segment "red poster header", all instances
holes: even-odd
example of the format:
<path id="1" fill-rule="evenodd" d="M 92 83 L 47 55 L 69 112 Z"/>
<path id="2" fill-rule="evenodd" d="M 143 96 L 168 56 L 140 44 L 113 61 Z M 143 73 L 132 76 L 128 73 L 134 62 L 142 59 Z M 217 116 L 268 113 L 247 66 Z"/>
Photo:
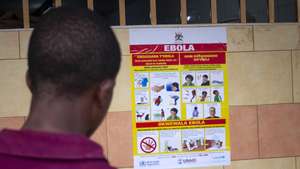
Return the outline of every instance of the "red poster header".
<path id="1" fill-rule="evenodd" d="M 160 53 L 154 54 L 156 53 L 150 54 L 133 54 L 132 57 L 132 65 L 135 66 L 149 66 L 168 65 L 182 65 L 203 64 L 225 64 L 226 62 L 225 52 L 210 52 L 212 53 L 204 52 L 197 52 L 191 53 L 193 52 L 189 53 L 164 53 L 158 54 Z"/>
<path id="2" fill-rule="evenodd" d="M 215 53 L 180 53 L 180 64 L 183 65 L 200 64 L 225 64 L 226 62 L 225 52 L 221 52 L 217 53 L 213 52 Z"/>
<path id="3" fill-rule="evenodd" d="M 188 126 L 195 126 L 212 125 L 216 125 L 225 124 L 226 120 L 224 119 L 206 119 L 202 120 L 187 120 L 171 121 L 153 122 L 137 122 L 136 124 L 136 128 L 156 128 L 171 127 Z"/>
<path id="4" fill-rule="evenodd" d="M 149 66 L 166 65 L 178 65 L 179 63 L 179 54 L 177 53 L 165 53 L 163 54 L 133 54 L 132 57 L 132 65 L 135 66 Z"/>

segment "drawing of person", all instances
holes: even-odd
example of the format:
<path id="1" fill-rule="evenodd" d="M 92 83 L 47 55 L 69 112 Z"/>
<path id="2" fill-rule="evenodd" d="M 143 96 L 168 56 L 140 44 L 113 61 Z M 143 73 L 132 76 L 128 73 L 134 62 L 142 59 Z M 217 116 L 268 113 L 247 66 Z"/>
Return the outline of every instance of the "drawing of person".
<path id="1" fill-rule="evenodd" d="M 183 86 L 194 86 L 193 79 L 194 81 L 194 77 L 191 75 L 189 74 L 185 76 L 185 84 L 184 82 Z"/>
<path id="2" fill-rule="evenodd" d="M 207 93 L 208 95 L 207 91 L 202 91 L 200 98 L 201 103 L 202 102 L 206 101 L 207 97 Z"/>
<path id="3" fill-rule="evenodd" d="M 192 118 L 197 118 L 199 115 L 198 107 L 196 106 L 195 106 L 192 113 Z"/>
<path id="4" fill-rule="evenodd" d="M 181 119 L 177 116 L 178 110 L 176 108 L 172 108 L 170 111 L 171 115 L 166 119 L 169 120 L 179 120 Z"/>
<path id="5" fill-rule="evenodd" d="M 161 109 L 161 114 L 160 112 L 161 120 L 165 120 L 165 113 L 163 109 Z"/>
<path id="6" fill-rule="evenodd" d="M 191 91 L 192 95 L 191 99 L 190 100 L 191 104 L 192 103 L 196 101 L 196 90 L 195 89 Z"/>
<path id="7" fill-rule="evenodd" d="M 220 94 L 218 90 L 214 90 L 213 92 L 214 96 L 214 102 L 222 102 L 222 96 L 221 98 Z"/>
<path id="8" fill-rule="evenodd" d="M 216 116 L 216 108 L 214 107 L 210 107 L 209 110 L 209 116 L 205 118 L 208 118 L 206 119 L 214 118 L 218 118 L 220 117 Z"/>
<path id="9" fill-rule="evenodd" d="M 161 96 L 158 96 L 155 100 L 154 98 L 154 103 L 157 107 L 158 106 L 160 105 L 162 101 Z"/>
<path id="10" fill-rule="evenodd" d="M 208 75 L 204 74 L 202 77 L 202 81 L 201 86 L 209 86 L 210 85 L 210 81 L 208 79 Z"/>

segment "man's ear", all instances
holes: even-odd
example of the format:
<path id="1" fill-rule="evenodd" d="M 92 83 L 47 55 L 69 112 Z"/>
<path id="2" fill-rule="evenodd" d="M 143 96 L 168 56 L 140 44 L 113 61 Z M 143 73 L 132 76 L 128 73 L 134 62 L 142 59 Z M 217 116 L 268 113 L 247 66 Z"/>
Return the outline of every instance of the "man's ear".
<path id="1" fill-rule="evenodd" d="M 106 112 L 111 102 L 112 97 L 113 93 L 113 91 L 115 84 L 115 79 L 105 79 L 107 80 L 103 80 L 99 85 L 97 89 L 97 97 L 98 103 L 101 109 Z"/>
<path id="2" fill-rule="evenodd" d="M 27 86 L 32 93 L 32 81 L 30 77 L 29 76 L 28 69 L 26 72 L 26 82 Z"/>
<path id="3" fill-rule="evenodd" d="M 89 126 L 88 129 L 89 127 L 87 134 L 89 136 L 93 133 L 102 121 L 106 115 L 112 98 L 113 93 L 113 89 L 115 85 L 115 80 L 113 79 L 106 79 L 89 90 L 93 93 L 87 92 L 88 95 L 92 94 L 93 104 L 93 106 L 91 106 L 91 114 L 87 113 L 85 113 L 89 116 L 88 118 L 88 122 L 87 126 Z"/>

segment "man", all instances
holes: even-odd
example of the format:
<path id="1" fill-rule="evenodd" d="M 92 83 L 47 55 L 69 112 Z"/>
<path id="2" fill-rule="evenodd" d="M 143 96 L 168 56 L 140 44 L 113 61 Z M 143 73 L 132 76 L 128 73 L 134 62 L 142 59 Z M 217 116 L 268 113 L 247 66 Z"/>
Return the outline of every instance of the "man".
<path id="1" fill-rule="evenodd" d="M 209 116 L 205 118 L 208 118 L 206 119 L 215 118 L 219 118 L 219 116 L 216 116 L 216 108 L 214 107 L 210 107 L 209 110 Z"/>
<path id="2" fill-rule="evenodd" d="M 207 93 L 208 95 L 207 91 L 202 91 L 201 95 L 202 94 L 200 97 L 200 101 L 202 102 L 207 101 Z"/>
<path id="3" fill-rule="evenodd" d="M 222 102 L 222 96 L 221 98 L 220 94 L 218 90 L 213 90 L 213 94 L 215 95 L 214 98 L 214 102 Z"/>
<path id="4" fill-rule="evenodd" d="M 185 84 L 184 82 L 183 86 L 194 86 L 193 79 L 194 81 L 194 77 L 191 75 L 189 74 L 185 76 Z"/>
<path id="5" fill-rule="evenodd" d="M 210 85 L 210 81 L 208 79 L 208 75 L 204 74 L 202 77 L 202 81 L 201 86 L 209 86 Z"/>
<path id="6" fill-rule="evenodd" d="M 192 113 L 192 119 L 197 118 L 198 118 L 199 114 L 198 108 L 199 107 L 195 106 Z"/>
<path id="7" fill-rule="evenodd" d="M 83 169 L 91 168 L 95 169 L 99 168 L 104 169 L 112 168 L 104 157 L 100 146 L 94 142 L 88 139 L 99 125 L 105 116 L 111 101 L 116 76 L 118 72 L 120 64 L 120 50 L 116 39 L 112 31 L 105 22 L 103 18 L 86 9 L 68 9 L 58 8 L 52 10 L 41 18 L 41 22 L 37 25 L 32 34 L 30 41 L 28 55 L 28 62 L 27 83 L 32 95 L 30 110 L 29 116 L 21 130 L 4 130 L 0 132 L 0 169 L 14 169 L 18 168 L 27 169 Z"/>
<path id="8" fill-rule="evenodd" d="M 170 110 L 170 114 L 168 118 L 166 119 L 169 120 L 180 120 L 180 117 L 177 116 L 178 110 L 175 108 L 171 108 Z"/>

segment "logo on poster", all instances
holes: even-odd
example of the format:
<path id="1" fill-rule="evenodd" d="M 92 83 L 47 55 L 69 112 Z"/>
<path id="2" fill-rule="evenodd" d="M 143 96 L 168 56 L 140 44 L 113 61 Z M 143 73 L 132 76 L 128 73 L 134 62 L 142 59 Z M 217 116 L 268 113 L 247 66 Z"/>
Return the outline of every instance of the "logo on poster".
<path id="1" fill-rule="evenodd" d="M 188 164 L 192 163 L 196 163 L 197 161 L 197 159 L 195 158 L 187 158 L 183 159 L 178 159 L 177 163 L 180 164 L 187 164 L 188 162 Z"/>
<path id="2" fill-rule="evenodd" d="M 142 139 L 140 143 L 140 147 L 143 152 L 148 153 L 153 153 L 151 152 L 155 151 L 156 147 L 157 147 L 157 143 L 156 143 L 155 139 L 154 139 L 151 137 L 146 137 Z"/>
<path id="3" fill-rule="evenodd" d="M 212 159 L 225 159 L 225 156 L 223 155 L 221 156 L 212 157 Z"/>
<path id="4" fill-rule="evenodd" d="M 182 32 L 181 32 L 175 32 L 175 42 L 179 43 L 183 42 L 183 37 L 184 39 L 183 34 Z"/>
<path id="5" fill-rule="evenodd" d="M 152 167 L 150 166 L 156 166 L 160 165 L 160 161 L 156 160 L 154 161 L 140 161 L 139 164 L 140 167 L 150 167 L 148 166 Z"/>

